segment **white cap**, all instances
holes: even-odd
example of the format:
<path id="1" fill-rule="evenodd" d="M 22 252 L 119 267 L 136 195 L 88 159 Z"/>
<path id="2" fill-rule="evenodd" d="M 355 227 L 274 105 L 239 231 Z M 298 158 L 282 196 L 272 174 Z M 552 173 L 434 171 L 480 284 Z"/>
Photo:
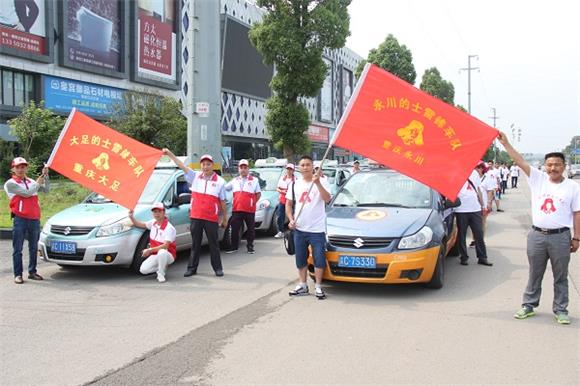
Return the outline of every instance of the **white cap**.
<path id="1" fill-rule="evenodd" d="M 286 165 L 286 169 L 290 168 L 290 169 L 294 170 L 295 169 L 295 165 L 293 163 L 289 163 Z"/>
<path id="2" fill-rule="evenodd" d="M 204 160 L 208 160 L 212 162 L 213 163 L 214 161 L 212 156 L 208 154 L 203 154 L 205 155 L 202 155 L 200 159 L 200 163 L 204 161 Z"/>
<path id="3" fill-rule="evenodd" d="M 19 165 L 24 164 L 28 165 L 28 163 L 25 158 L 21 157 L 18 157 L 14 158 L 11 165 L 14 167 Z"/>
<path id="4" fill-rule="evenodd" d="M 151 208 L 152 211 L 156 209 L 159 209 L 165 211 L 165 207 L 163 203 L 159 202 L 157 202 L 153 204 Z"/>
<path id="5" fill-rule="evenodd" d="M 241 159 L 238 164 L 238 166 L 243 166 L 241 165 L 249 166 L 249 164 L 248 160 L 244 159 Z"/>

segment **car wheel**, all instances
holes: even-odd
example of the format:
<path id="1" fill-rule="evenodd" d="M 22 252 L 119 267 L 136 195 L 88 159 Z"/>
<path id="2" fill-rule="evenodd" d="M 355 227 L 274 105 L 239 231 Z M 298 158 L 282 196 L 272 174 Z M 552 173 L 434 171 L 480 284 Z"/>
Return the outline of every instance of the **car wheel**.
<path id="1" fill-rule="evenodd" d="M 130 267 L 134 272 L 138 273 L 140 272 L 140 268 L 142 264 L 146 258 L 142 256 L 143 249 L 146 249 L 149 241 L 149 231 L 145 231 L 138 243 L 134 253 L 133 259 Z"/>
<path id="2" fill-rule="evenodd" d="M 273 236 L 277 234 L 278 230 L 277 224 L 278 216 L 277 211 L 274 211 L 270 224 L 269 229 L 268 227 L 267 233 L 268 235 Z"/>
<path id="3" fill-rule="evenodd" d="M 445 251 L 444 242 L 441 246 L 439 255 L 437 261 L 436 266 L 431 279 L 428 283 L 424 286 L 431 289 L 438 289 L 442 288 L 444 283 L 445 263 L 445 255 L 446 257 Z"/>
<path id="4" fill-rule="evenodd" d="M 228 223 L 228 225 L 224 232 L 223 237 L 220 243 L 220 247 L 224 250 L 228 250 L 232 248 L 232 237 L 231 228 L 232 230 L 230 223 Z M 239 238 L 237 239 L 241 241 L 245 231 L 245 224 L 242 224 L 242 226 L 239 233 Z"/>

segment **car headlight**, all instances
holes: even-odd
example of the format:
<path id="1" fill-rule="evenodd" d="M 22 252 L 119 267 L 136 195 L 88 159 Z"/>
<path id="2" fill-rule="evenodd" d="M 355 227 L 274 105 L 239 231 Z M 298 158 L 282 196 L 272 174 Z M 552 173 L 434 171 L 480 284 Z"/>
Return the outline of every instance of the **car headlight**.
<path id="1" fill-rule="evenodd" d="M 129 231 L 132 227 L 132 222 L 126 217 L 112 224 L 101 226 L 97 232 L 95 237 L 103 237 L 110 236 L 124 232 Z"/>
<path id="2" fill-rule="evenodd" d="M 264 200 L 260 200 L 257 205 L 257 210 L 262 210 L 270 207 L 271 203 L 269 200 L 265 199 Z"/>
<path id="3" fill-rule="evenodd" d="M 51 224 L 48 222 L 46 222 L 43 227 L 42 230 L 42 232 L 46 234 L 50 233 L 51 228 Z"/>
<path id="4" fill-rule="evenodd" d="M 404 237 L 400 240 L 398 248 L 401 249 L 413 249 L 422 247 L 428 244 L 432 239 L 433 233 L 432 229 L 426 226 L 420 230 L 416 233 L 412 235 Z"/>

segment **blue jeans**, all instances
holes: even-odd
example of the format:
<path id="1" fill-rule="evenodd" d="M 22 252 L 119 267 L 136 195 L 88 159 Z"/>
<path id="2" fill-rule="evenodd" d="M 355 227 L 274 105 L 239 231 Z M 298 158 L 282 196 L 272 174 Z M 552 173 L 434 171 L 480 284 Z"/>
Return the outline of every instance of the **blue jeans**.
<path id="1" fill-rule="evenodd" d="M 23 272 L 23 268 L 22 255 L 24 240 L 28 239 L 29 258 L 28 273 L 36 273 L 37 262 L 38 244 L 40 232 L 40 221 L 36 220 L 28 219 L 16 216 L 13 220 L 13 234 L 12 238 L 13 244 L 13 264 L 14 276 L 21 276 Z"/>
<path id="2" fill-rule="evenodd" d="M 326 266 L 325 250 L 326 242 L 326 237 L 325 232 L 316 233 L 310 232 L 303 232 L 295 229 L 294 233 L 295 251 L 296 267 L 299 269 L 304 268 L 307 264 L 308 250 L 308 246 L 312 246 L 312 252 L 314 260 L 314 267 L 324 269 Z"/>
<path id="3" fill-rule="evenodd" d="M 280 232 L 284 232 L 286 227 L 285 226 L 285 204 L 278 203 L 277 208 L 276 207 L 277 213 L 277 223 L 278 231 Z"/>

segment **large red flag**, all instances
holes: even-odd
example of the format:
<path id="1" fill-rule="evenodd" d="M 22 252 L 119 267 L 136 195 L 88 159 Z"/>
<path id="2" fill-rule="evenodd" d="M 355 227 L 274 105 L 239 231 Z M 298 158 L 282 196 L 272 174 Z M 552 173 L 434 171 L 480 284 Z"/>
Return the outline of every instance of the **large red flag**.
<path id="1" fill-rule="evenodd" d="M 143 144 L 108 127 L 73 109 L 70 114 L 55 146 L 47 165 L 52 169 L 78 183 L 130 209 L 134 208 L 158 161 L 162 154 L 162 151 Z"/>
<path id="2" fill-rule="evenodd" d="M 331 144 L 363 155 L 392 168 L 433 188 L 449 198 L 454 200 L 465 181 L 494 138 L 498 136 L 498 131 L 468 114 L 418 89 L 375 65 L 367 64 L 355 91 L 339 124 Z"/>

